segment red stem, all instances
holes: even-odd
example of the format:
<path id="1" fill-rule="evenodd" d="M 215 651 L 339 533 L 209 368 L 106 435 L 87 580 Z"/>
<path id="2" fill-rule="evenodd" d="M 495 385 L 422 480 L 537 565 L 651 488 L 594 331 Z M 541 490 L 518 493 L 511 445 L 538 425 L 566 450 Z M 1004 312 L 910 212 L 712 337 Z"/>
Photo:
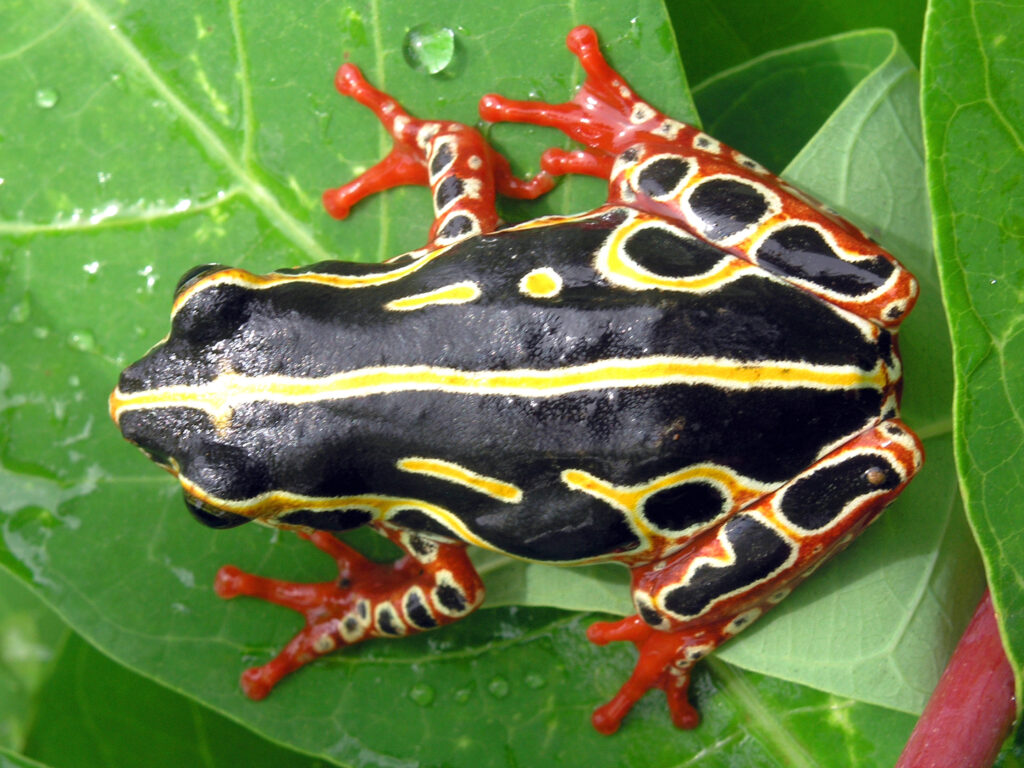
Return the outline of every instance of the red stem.
<path id="1" fill-rule="evenodd" d="M 1015 715 L 1014 678 L 999 636 L 990 594 L 986 591 L 897 763 L 896 768 L 987 768 L 992 765 L 1011 729 Z"/>

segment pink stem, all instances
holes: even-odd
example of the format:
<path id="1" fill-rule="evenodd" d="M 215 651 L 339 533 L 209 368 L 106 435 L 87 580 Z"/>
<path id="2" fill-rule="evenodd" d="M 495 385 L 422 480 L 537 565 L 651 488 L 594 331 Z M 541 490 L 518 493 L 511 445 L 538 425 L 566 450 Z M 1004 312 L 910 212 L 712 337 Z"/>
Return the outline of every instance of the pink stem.
<path id="1" fill-rule="evenodd" d="M 1014 677 L 999 636 L 990 594 L 986 591 L 911 736 L 895 768 L 987 768 L 991 766 L 1012 726 L 1015 714 Z"/>

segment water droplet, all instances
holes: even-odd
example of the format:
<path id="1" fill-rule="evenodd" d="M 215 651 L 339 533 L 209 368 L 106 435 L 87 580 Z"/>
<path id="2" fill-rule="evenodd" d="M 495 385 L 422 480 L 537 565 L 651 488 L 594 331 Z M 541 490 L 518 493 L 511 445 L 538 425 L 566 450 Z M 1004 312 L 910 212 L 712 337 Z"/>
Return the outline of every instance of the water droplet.
<path id="1" fill-rule="evenodd" d="M 453 696 L 456 703 L 461 704 L 467 703 L 470 699 L 473 691 L 468 687 L 456 690 Z"/>
<path id="2" fill-rule="evenodd" d="M 455 55 L 455 34 L 452 29 L 430 23 L 425 23 L 412 28 L 406 35 L 403 46 L 403 52 L 407 63 L 418 71 L 434 74 L 442 73 L 451 63 Z"/>
<path id="3" fill-rule="evenodd" d="M 33 329 L 33 336 L 38 339 L 42 340 L 48 338 L 51 332 L 50 329 L 43 326 L 39 326 Z"/>
<path id="4" fill-rule="evenodd" d="M 46 109 L 54 108 L 59 100 L 59 93 L 53 88 L 45 87 L 37 90 L 35 94 L 35 104 L 41 108 Z"/>
<path id="5" fill-rule="evenodd" d="M 96 351 L 97 347 L 95 338 L 92 333 L 85 331 L 77 330 L 69 333 L 68 338 L 68 343 L 72 348 L 82 352 L 91 352 Z"/>
<path id="6" fill-rule="evenodd" d="M 530 673 L 525 676 L 524 681 L 527 687 L 534 689 L 538 689 L 542 687 L 546 684 L 546 680 L 541 676 L 534 673 Z"/>
<path id="7" fill-rule="evenodd" d="M 487 690 L 495 697 L 501 699 L 506 697 L 510 691 L 510 686 L 508 680 L 502 676 L 498 675 L 493 678 L 487 685 Z"/>
<path id="8" fill-rule="evenodd" d="M 82 266 L 84 271 L 91 275 L 95 275 L 100 267 L 100 263 L 97 261 L 92 261 Z"/>
<path id="9" fill-rule="evenodd" d="M 426 683 L 418 683 L 413 685 L 408 694 L 410 699 L 415 703 L 422 707 L 427 707 L 431 705 L 435 698 L 435 691 L 433 687 Z"/>
<path id="10" fill-rule="evenodd" d="M 8 320 L 13 324 L 19 324 L 25 322 L 28 318 L 30 311 L 30 303 L 26 294 L 22 299 L 13 305 L 10 309 L 8 315 Z"/>

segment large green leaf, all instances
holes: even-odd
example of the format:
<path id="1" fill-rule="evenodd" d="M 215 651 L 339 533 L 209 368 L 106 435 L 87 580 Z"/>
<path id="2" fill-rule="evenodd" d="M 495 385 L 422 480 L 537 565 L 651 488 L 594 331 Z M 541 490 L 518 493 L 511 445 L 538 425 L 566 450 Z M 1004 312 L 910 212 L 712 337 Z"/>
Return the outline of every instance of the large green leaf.
<path id="1" fill-rule="evenodd" d="M 847 31 L 874 27 L 893 29 L 897 34 L 902 45 L 916 64 L 919 56 L 926 0 L 860 0 L 853 2 L 846 0 L 775 0 L 769 3 L 753 3 L 748 0 L 688 0 L 666 3 L 678 34 L 680 52 L 687 71 L 693 82 L 700 82 L 724 70 L 771 51 Z"/>
<path id="2" fill-rule="evenodd" d="M 179 274 L 197 262 L 224 261 L 260 271 L 327 257 L 378 259 L 421 244 L 430 214 L 425 190 L 398 190 L 368 201 L 345 224 L 330 223 L 319 209 L 318 194 L 374 162 L 389 148 L 370 114 L 330 92 L 333 68 L 348 56 L 417 114 L 473 120 L 478 96 L 489 91 L 561 101 L 579 80 L 579 69 L 559 42 L 565 31 L 582 20 L 597 26 L 610 57 L 645 96 L 683 120 L 694 117 L 663 11 L 652 2 L 616 11 L 597 1 L 461 8 L 449 19 L 448 3 L 322 4 L 314 8 L 255 2 L 188 10 L 156 4 L 53 0 L 0 7 L 0 72 L 11 94 L 0 106 L 4 185 L 0 189 L 0 349 L 0 562 L 33 585 L 83 636 L 123 662 L 238 719 L 268 737 L 347 764 L 500 764 L 557 760 L 568 765 L 677 765 L 681 755 L 702 754 L 709 764 L 812 765 L 843 756 L 842 765 L 890 764 L 908 717 L 714 663 L 698 675 L 694 693 L 707 721 L 693 734 L 671 728 L 661 700 L 648 697 L 612 743 L 591 732 L 585 715 L 625 679 L 633 659 L 630 648 L 593 648 L 582 638 L 583 621 L 553 610 L 487 610 L 441 633 L 357 648 L 302 673 L 260 705 L 243 700 L 235 681 L 242 665 L 263 661 L 294 632 L 297 619 L 269 605 L 216 600 L 209 585 L 221 562 L 300 580 L 330 578 L 328 563 L 299 542 L 248 529 L 217 533 L 198 528 L 185 515 L 172 482 L 121 441 L 105 417 L 105 398 L 120 368 L 166 332 L 169 294 Z M 780 616 L 744 642 L 757 650 L 750 665 L 789 673 L 793 632 L 806 631 L 816 659 L 875 628 L 874 615 L 861 613 L 856 633 L 838 621 L 835 633 L 819 634 L 830 617 L 894 589 L 921 602 L 915 571 L 945 562 L 937 543 L 952 530 L 948 487 L 941 486 L 920 503 L 939 503 L 940 525 L 931 540 L 913 530 L 913 546 L 876 553 L 873 544 L 896 510 L 839 564 L 808 584 L 805 619 Z M 456 30 L 455 59 L 434 78 L 410 68 L 401 51 L 405 31 L 430 20 Z M 540 148 L 563 139 L 546 131 L 499 125 L 490 134 L 524 172 L 535 168 Z M 538 206 L 510 208 L 513 215 L 576 211 L 602 199 L 600 183 L 572 178 Z M 503 567 L 505 595 L 544 572 Z M 622 597 L 588 583 L 580 589 L 606 609 Z M 799 148 L 783 138 L 764 155 L 783 157 Z M 756 639 L 789 622 L 781 641 Z M 849 189 L 835 201 L 860 212 Z M 894 53 L 863 69 L 887 71 Z M 933 412 L 921 406 L 917 418 L 934 427 Z M 857 668 L 848 664 L 833 678 L 855 678 Z M 945 636 L 961 610 L 954 600 Z M 884 225 L 889 222 L 867 215 L 860 223 Z M 552 603 L 571 593 L 556 586 Z"/>
<path id="3" fill-rule="evenodd" d="M 1024 54 L 1024 3 L 965 0 L 934 0 L 930 5 L 924 54 L 925 78 L 924 99 L 929 185 L 933 201 L 935 234 L 949 320 L 956 343 L 956 455 L 970 521 L 981 548 L 1008 655 L 1017 672 L 1017 703 L 1022 701 L 1020 666 L 1024 663 L 1024 479 L 1024 259 L 1024 82 L 1019 71 Z"/>

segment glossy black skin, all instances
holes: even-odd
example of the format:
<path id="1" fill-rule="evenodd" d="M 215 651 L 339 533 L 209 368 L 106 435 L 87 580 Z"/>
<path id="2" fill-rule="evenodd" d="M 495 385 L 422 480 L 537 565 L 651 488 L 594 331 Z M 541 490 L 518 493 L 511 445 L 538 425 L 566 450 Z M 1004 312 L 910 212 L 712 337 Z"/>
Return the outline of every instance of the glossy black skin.
<path id="1" fill-rule="evenodd" d="M 799 474 L 824 450 L 883 419 L 884 393 L 874 389 L 729 389 L 693 383 L 600 390 L 546 398 L 407 392 L 298 405 L 254 403 L 236 409 L 229 430 L 219 435 L 204 412 L 186 408 L 128 411 L 119 419 L 123 433 L 161 462 L 172 456 L 184 475 L 214 497 L 240 501 L 277 488 L 316 497 L 381 494 L 419 499 L 447 508 L 487 545 L 519 557 L 555 562 L 614 556 L 638 547 L 637 536 L 615 508 L 566 486 L 559 474 L 577 468 L 618 485 L 633 485 L 702 461 L 719 464 L 761 482 L 780 484 Z M 175 316 L 169 338 L 121 374 L 122 393 L 211 380 L 226 368 L 245 375 L 316 376 L 373 366 L 422 364 L 468 370 L 551 369 L 611 358 L 675 355 L 875 367 L 879 360 L 892 364 L 891 336 L 882 330 L 875 344 L 840 309 L 758 270 L 705 294 L 612 287 L 593 267 L 594 254 L 626 216 L 620 208 L 562 223 L 472 237 L 405 279 L 373 287 L 346 290 L 296 282 L 261 290 L 223 284 L 196 292 Z M 651 233 L 626 247 L 647 269 L 668 275 L 698 274 L 723 254 L 712 246 Z M 443 459 L 522 487 L 522 503 L 508 504 L 453 483 L 396 469 L 396 460 L 412 456 Z M 662 528 L 681 530 L 721 515 L 720 498 L 691 488 L 667 490 L 647 503 Z M 466 280 L 476 280 L 483 295 L 472 303 L 399 312 L 382 309 L 386 302 Z M 277 521 L 340 531 L 369 522 L 366 512 L 346 511 L 284 515 Z M 553 267 L 565 284 L 553 300 L 524 296 L 517 287 L 521 276 L 538 267 Z M 435 521 L 411 509 L 390 522 L 431 535 L 458 537 Z M 395 265 L 327 262 L 296 271 L 355 274 L 393 270 Z M 202 504 L 196 515 L 209 524 L 228 526 L 247 520 Z"/>

